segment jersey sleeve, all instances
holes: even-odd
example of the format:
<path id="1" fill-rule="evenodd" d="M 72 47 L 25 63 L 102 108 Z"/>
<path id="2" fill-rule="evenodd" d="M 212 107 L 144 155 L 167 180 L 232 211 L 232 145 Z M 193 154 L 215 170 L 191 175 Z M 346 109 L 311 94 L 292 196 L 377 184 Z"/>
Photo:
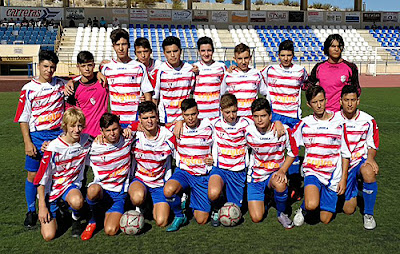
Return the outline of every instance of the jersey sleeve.
<path id="1" fill-rule="evenodd" d="M 346 124 L 344 124 L 343 127 L 343 129 L 341 141 L 341 150 L 340 148 L 341 156 L 344 158 L 351 158 L 350 145 L 350 141 L 349 143 L 348 136 L 346 126 Z"/>
<path id="2" fill-rule="evenodd" d="M 304 146 L 302 131 L 302 130 L 304 123 L 303 121 L 300 121 L 294 128 L 292 132 L 292 137 L 294 138 L 296 145 L 296 147 L 300 146 Z"/>
<path id="3" fill-rule="evenodd" d="M 69 96 L 67 96 L 66 101 L 69 104 L 73 106 L 76 106 L 77 105 L 76 92 L 79 85 L 79 83 L 80 82 L 76 81 L 73 83 L 74 89 L 73 94 L 72 94 Z"/>
<path id="4" fill-rule="evenodd" d="M 295 157 L 298 156 L 299 150 L 297 146 L 296 142 L 293 136 L 293 134 L 290 128 L 285 128 L 285 134 L 287 137 L 286 141 L 286 145 L 287 155 L 291 157 Z"/>
<path id="5" fill-rule="evenodd" d="M 152 85 L 153 89 L 155 89 L 156 83 L 156 79 L 158 71 L 158 69 L 155 69 L 153 73 L 150 74 L 149 72 L 148 75 L 150 82 Z"/>
<path id="6" fill-rule="evenodd" d="M 265 82 L 263 77 L 261 73 L 259 73 L 260 78 L 259 93 L 265 96 L 270 103 L 269 95 L 268 94 L 268 90 Z"/>
<path id="7" fill-rule="evenodd" d="M 141 85 L 141 89 L 142 93 L 146 93 L 153 92 L 153 87 L 148 76 L 147 70 L 142 66 L 141 65 L 142 69 L 143 77 Z"/>
<path id="8" fill-rule="evenodd" d="M 156 75 L 155 81 L 155 85 L 154 90 L 153 99 L 159 100 L 160 98 L 161 81 L 161 77 L 162 71 L 158 71 Z"/>
<path id="9" fill-rule="evenodd" d="M 22 90 L 20 94 L 17 111 L 16 114 L 14 121 L 15 122 L 29 122 L 30 117 L 32 112 L 31 105 L 31 103 L 28 97 L 29 95 L 29 90 Z"/>
<path id="10" fill-rule="evenodd" d="M 53 166 L 52 159 L 53 153 L 49 151 L 45 151 L 43 156 L 40 162 L 40 165 L 37 173 L 34 179 L 34 184 L 37 185 L 46 185 L 46 184 L 51 176 L 52 174 L 52 170 Z"/>
<path id="11" fill-rule="evenodd" d="M 227 74 L 226 72 L 221 83 L 220 94 L 221 96 L 225 94 L 227 90 L 227 86 L 226 81 Z"/>
<path id="12" fill-rule="evenodd" d="M 361 94 L 361 88 L 359 83 L 358 70 L 357 66 L 356 65 L 352 63 L 350 66 L 352 73 L 350 80 L 350 84 L 355 86 L 357 89 L 359 93 L 360 96 Z"/>
<path id="13" fill-rule="evenodd" d="M 370 126 L 370 127 L 367 134 L 367 144 L 368 148 L 371 148 L 377 150 L 379 149 L 379 130 L 376 122 L 375 119 L 373 119 L 369 122 Z"/>
<path id="14" fill-rule="evenodd" d="M 315 65 L 311 72 L 310 77 L 309 75 L 307 81 L 304 82 L 302 88 L 303 90 L 307 90 L 310 86 L 317 84 L 319 81 L 318 77 L 317 79 L 317 75 L 318 67 L 319 67 L 321 63 L 319 63 Z"/>

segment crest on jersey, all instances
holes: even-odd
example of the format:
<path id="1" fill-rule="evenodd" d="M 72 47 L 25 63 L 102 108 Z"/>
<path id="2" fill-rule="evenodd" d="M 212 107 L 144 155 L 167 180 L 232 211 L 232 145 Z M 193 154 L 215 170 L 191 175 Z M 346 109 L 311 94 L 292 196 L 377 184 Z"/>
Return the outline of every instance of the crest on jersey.
<path id="1" fill-rule="evenodd" d="M 93 98 L 90 98 L 90 101 L 93 106 L 94 104 L 95 106 L 96 102 L 95 98 L 91 97 Z"/>
<path id="2" fill-rule="evenodd" d="M 347 76 L 343 75 L 341 77 L 341 81 L 342 83 L 346 82 L 347 78 Z"/>
<path id="3" fill-rule="evenodd" d="M 106 156 L 101 156 L 102 161 L 105 162 L 106 160 Z"/>

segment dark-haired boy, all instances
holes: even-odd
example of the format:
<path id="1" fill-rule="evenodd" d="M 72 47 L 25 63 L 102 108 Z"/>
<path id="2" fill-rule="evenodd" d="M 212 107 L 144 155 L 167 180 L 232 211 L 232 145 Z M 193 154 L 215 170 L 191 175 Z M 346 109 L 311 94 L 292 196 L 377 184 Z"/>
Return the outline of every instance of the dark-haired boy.
<path id="1" fill-rule="evenodd" d="M 301 120 L 301 91 L 303 84 L 307 79 L 307 73 L 304 67 L 292 63 L 294 55 L 294 47 L 293 42 L 289 40 L 285 40 L 279 44 L 279 54 L 280 64 L 268 66 L 261 72 L 265 80 L 272 110 L 272 121 L 278 120 L 292 128 Z M 292 198 L 299 197 L 299 189 L 301 184 L 300 175 L 300 161 L 297 156 L 295 160 L 289 169 L 290 184 L 293 189 L 290 194 Z"/>
<path id="2" fill-rule="evenodd" d="M 195 79 L 195 75 L 193 71 L 193 66 L 185 62 L 180 59 L 182 50 L 180 41 L 177 37 L 169 36 L 163 41 L 162 45 L 165 57 L 168 61 L 161 64 L 156 76 L 156 83 L 154 91 L 153 100 L 158 107 L 160 122 L 164 124 L 171 123 L 182 119 L 182 113 L 180 107 L 181 101 L 189 97 L 193 90 Z"/>
<path id="3" fill-rule="evenodd" d="M 363 189 L 362 189 L 364 201 L 364 228 L 372 230 L 377 226 L 374 217 L 374 209 L 378 188 L 376 180 L 376 176 L 379 171 L 379 167 L 375 160 L 376 153 L 379 147 L 379 132 L 376 121 L 373 117 L 357 108 L 360 102 L 358 89 L 354 86 L 344 86 L 341 93 L 340 105 L 343 109 L 335 114 L 339 117 L 342 118 L 346 125 L 351 154 L 352 154 L 350 162 L 344 205 L 343 210 L 346 214 L 353 214 L 357 205 L 358 185 L 357 178 L 361 176 L 363 181 Z"/>
<path id="4" fill-rule="evenodd" d="M 312 86 L 307 89 L 306 93 L 307 105 L 313 110 L 313 114 L 302 119 L 296 126 L 294 130 L 294 135 L 297 145 L 305 147 L 305 156 L 302 168 L 304 175 L 304 201 L 295 214 L 293 221 L 296 226 L 301 226 L 304 222 L 304 213 L 307 211 L 312 211 L 320 209 L 320 221 L 328 225 L 336 211 L 336 204 L 339 196 L 345 193 L 349 160 L 351 156 L 349 148 L 349 142 L 345 124 L 343 124 L 343 120 L 336 116 L 330 111 L 326 111 L 325 108 L 327 102 L 324 89 L 320 86 Z"/>
<path id="5" fill-rule="evenodd" d="M 162 63 L 160 60 L 151 58 L 152 50 L 149 40 L 146 38 L 140 37 L 142 38 L 137 38 L 134 43 L 135 54 L 137 59 L 136 60 L 145 65 L 147 70 L 150 81 L 154 88 L 155 86 L 156 72 Z"/>
<path id="6" fill-rule="evenodd" d="M 66 102 L 71 105 L 79 107 L 84 112 L 86 119 L 86 126 L 83 133 L 87 133 L 93 137 L 97 137 L 100 133 L 100 129 L 99 122 L 102 115 L 108 111 L 108 92 L 106 88 L 104 88 L 93 71 L 95 67 L 93 54 L 88 51 L 81 51 L 77 56 L 77 68 L 80 70 L 81 78 L 74 82 L 74 91 L 72 95 L 68 96 Z"/>
<path id="7" fill-rule="evenodd" d="M 25 184 L 25 192 L 28 209 L 24 223 L 24 227 L 31 228 L 36 225 L 37 220 L 36 207 L 36 200 L 37 188 L 33 183 L 34 179 L 39 168 L 41 159 L 43 155 L 41 148 L 44 141 L 52 140 L 58 137 L 62 131 L 60 128 L 62 119 L 64 112 L 64 96 L 63 92 L 66 81 L 54 76 L 59 59 L 53 51 L 41 51 L 39 54 L 39 77 L 33 79 L 23 86 L 19 99 L 18 107 L 14 121 L 20 123 L 21 130 L 25 146 L 25 151 L 26 157 L 25 164 L 25 168 L 28 172 Z"/>
<path id="8" fill-rule="evenodd" d="M 250 68 L 249 65 L 251 58 L 250 48 L 246 45 L 242 43 L 236 45 L 234 51 L 234 59 L 238 66 L 238 68 L 236 68 L 230 73 L 226 73 L 224 78 L 221 84 L 221 94 L 230 93 L 236 96 L 238 103 L 238 109 L 237 116 L 244 116 L 248 117 L 251 116 L 251 109 L 250 111 L 251 103 L 258 97 L 258 93 L 267 96 L 267 89 L 260 71 L 254 68 Z"/>
<path id="9" fill-rule="evenodd" d="M 288 197 L 287 180 L 286 174 L 295 157 L 298 153 L 298 149 L 289 127 L 284 124 L 285 134 L 280 137 L 276 137 L 273 132 L 273 127 L 270 103 L 264 98 L 259 98 L 252 103 L 251 108 L 254 125 L 249 125 L 246 129 L 246 138 L 247 144 L 252 150 L 248 169 L 247 184 L 248 205 L 250 216 L 253 222 L 259 223 L 263 218 L 265 211 L 264 201 L 266 188 L 273 189 L 277 212 L 278 221 L 282 224 L 284 228 L 289 229 L 293 227 L 293 223 L 285 212 Z M 285 160 L 285 150 L 288 152 Z"/>
<path id="10" fill-rule="evenodd" d="M 124 212 L 124 206 L 129 184 L 129 179 L 131 164 L 131 153 L 133 138 L 124 138 L 122 135 L 122 130 L 120 125 L 118 116 L 110 113 L 105 113 L 100 120 L 101 132 L 104 138 L 104 143 L 100 144 L 95 142 L 92 146 L 90 153 L 90 162 L 94 175 L 94 180 L 89 185 L 87 192 L 87 202 L 93 215 L 81 237 L 82 240 L 89 240 L 92 236 L 96 228 L 100 212 L 104 212 L 100 204 L 104 204 L 107 209 L 104 221 L 104 230 L 107 235 L 115 235 L 119 229 L 119 222 L 121 217 Z"/>
<path id="11" fill-rule="evenodd" d="M 131 183 L 128 191 L 132 204 L 137 207 L 142 205 L 146 199 L 146 195 L 150 194 L 153 202 L 153 217 L 157 226 L 163 227 L 167 226 L 170 209 L 163 192 L 164 183 L 168 180 L 171 175 L 171 168 L 172 158 L 176 144 L 176 140 L 172 133 L 166 128 L 158 125 L 158 119 L 157 106 L 152 101 L 141 102 L 138 109 L 139 121 L 144 131 L 136 133 L 135 147 L 133 153 L 135 158 L 133 167 L 135 170 L 135 178 Z"/>
<path id="12" fill-rule="evenodd" d="M 138 118 L 137 109 L 140 102 L 140 97 L 143 95 L 146 101 L 152 100 L 151 99 L 153 88 L 148 77 L 146 67 L 141 63 L 130 58 L 128 54 L 130 46 L 128 32 L 122 29 L 117 29 L 112 31 L 110 37 L 113 44 L 113 48 L 118 58 L 100 66 L 102 74 L 106 76 L 109 84 L 110 102 L 110 106 L 112 113 L 120 116 L 120 122 L 122 127 L 125 128 Z"/>
<path id="13" fill-rule="evenodd" d="M 214 47 L 212 39 L 208 37 L 201 37 L 197 42 L 197 46 L 198 52 L 202 60 L 193 64 L 198 67 L 198 73 L 196 76 L 196 84 L 193 96 L 197 103 L 199 112 L 199 118 L 202 119 L 206 118 L 215 119 L 220 116 L 219 105 L 221 83 L 224 77 L 226 70 L 225 64 L 221 62 L 217 62 L 213 60 Z"/>
<path id="14" fill-rule="evenodd" d="M 181 204 L 180 192 L 190 189 L 191 191 L 190 206 L 193 210 L 194 216 L 198 224 L 205 224 L 208 219 L 211 206 L 207 195 L 208 183 L 208 175 L 212 165 L 211 151 L 213 128 L 211 121 L 207 118 L 203 119 L 198 118 L 199 113 L 196 101 L 192 98 L 183 100 L 181 104 L 182 113 L 184 121 L 180 137 L 177 141 L 177 146 L 175 156 L 177 168 L 172 176 L 164 186 L 164 194 L 172 209 L 175 215 L 175 219 L 167 231 L 170 232 L 178 230 L 187 220 L 182 211 Z"/>

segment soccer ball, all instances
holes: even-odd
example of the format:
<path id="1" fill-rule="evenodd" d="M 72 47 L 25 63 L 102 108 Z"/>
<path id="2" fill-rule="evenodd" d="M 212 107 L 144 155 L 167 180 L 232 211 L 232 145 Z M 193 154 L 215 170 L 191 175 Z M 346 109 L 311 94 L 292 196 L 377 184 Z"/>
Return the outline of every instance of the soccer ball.
<path id="1" fill-rule="evenodd" d="M 231 202 L 228 202 L 224 204 L 224 206 L 220 209 L 219 213 L 219 217 L 221 224 L 227 227 L 231 227 L 237 225 L 239 222 L 242 216 L 240 208 L 235 204 Z"/>
<path id="2" fill-rule="evenodd" d="M 132 235 L 138 234 L 140 232 L 144 225 L 144 215 L 134 210 L 130 210 L 130 211 L 125 212 L 122 216 L 120 220 L 120 227 L 121 231 L 125 233 L 125 234 Z"/>

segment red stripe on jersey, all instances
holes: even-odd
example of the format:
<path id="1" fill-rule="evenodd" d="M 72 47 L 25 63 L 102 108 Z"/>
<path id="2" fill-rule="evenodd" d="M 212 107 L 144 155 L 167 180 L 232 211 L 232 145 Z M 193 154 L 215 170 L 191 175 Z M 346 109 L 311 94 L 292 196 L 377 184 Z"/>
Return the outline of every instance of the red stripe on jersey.
<path id="1" fill-rule="evenodd" d="M 293 136 L 293 134 L 292 130 L 288 128 L 287 130 L 288 132 L 289 140 L 292 152 L 295 155 L 293 156 L 298 156 L 299 152 L 299 150 L 295 140 Z"/>
<path id="2" fill-rule="evenodd" d="M 110 86 L 112 87 L 117 87 L 132 88 L 138 88 L 140 87 L 140 83 L 115 83 Z"/>
<path id="3" fill-rule="evenodd" d="M 377 126 L 377 124 L 375 120 L 376 119 L 372 119 L 373 127 L 373 138 L 375 146 L 377 149 L 379 146 L 379 141 L 380 143 L 379 136 L 379 130 Z"/>
<path id="4" fill-rule="evenodd" d="M 306 148 L 315 148 L 313 147 L 328 149 L 339 149 L 341 145 L 331 145 L 319 143 L 314 143 L 310 144 L 305 144 Z"/>
<path id="5" fill-rule="evenodd" d="M 52 153 L 49 151 L 45 151 L 43 156 L 40 162 L 40 166 L 36 175 L 34 179 L 34 185 L 39 185 L 40 182 L 43 176 L 46 171 L 51 160 Z"/>
<path id="6" fill-rule="evenodd" d="M 231 164 L 227 164 L 219 161 L 218 163 L 220 167 L 222 167 L 226 169 L 226 168 L 230 168 L 234 165 Z M 240 162 L 239 164 L 235 164 L 235 166 L 244 166 L 244 162 Z"/>
<path id="7" fill-rule="evenodd" d="M 79 160 L 85 157 L 86 155 L 86 153 L 84 153 L 80 154 L 80 155 L 73 158 L 62 161 L 59 161 L 55 163 L 56 165 L 57 166 L 64 165 L 62 164 L 73 163 L 71 162 Z"/>
<path id="8" fill-rule="evenodd" d="M 25 106 L 26 100 L 26 90 L 22 90 L 24 91 L 21 91 L 19 99 L 18 106 L 16 114 L 14 121 L 14 122 L 18 122 L 20 117 L 23 112 Z"/>
<path id="9" fill-rule="evenodd" d="M 160 81 L 160 82 L 165 83 L 172 83 L 180 81 L 190 81 L 194 79 L 194 77 L 193 76 L 187 77 L 183 77 L 185 76 L 181 77 L 180 77 L 172 79 L 161 78 Z"/>
<path id="10" fill-rule="evenodd" d="M 132 111 L 117 111 L 113 110 L 112 113 L 116 115 L 133 115 Z"/>
<path id="11" fill-rule="evenodd" d="M 278 75 L 268 74 L 268 78 L 271 78 L 283 80 L 298 80 L 298 78 L 297 77 L 289 76 L 282 76 Z M 298 87 L 300 87 L 299 85 Z"/>
<path id="12" fill-rule="evenodd" d="M 143 73 L 141 72 L 137 73 L 125 73 L 121 74 L 107 75 L 107 78 L 110 79 L 114 78 L 127 77 L 142 77 L 143 75 Z M 136 69 L 142 70 L 142 68 L 138 68 Z"/>
<path id="13" fill-rule="evenodd" d="M 102 161 L 98 162 L 93 162 L 95 161 L 91 162 L 96 166 L 104 166 L 112 164 L 125 159 L 126 158 L 130 157 L 130 154 L 128 153 L 123 155 L 108 161 L 100 162 Z M 113 152 L 115 152 L 114 150 Z"/>

